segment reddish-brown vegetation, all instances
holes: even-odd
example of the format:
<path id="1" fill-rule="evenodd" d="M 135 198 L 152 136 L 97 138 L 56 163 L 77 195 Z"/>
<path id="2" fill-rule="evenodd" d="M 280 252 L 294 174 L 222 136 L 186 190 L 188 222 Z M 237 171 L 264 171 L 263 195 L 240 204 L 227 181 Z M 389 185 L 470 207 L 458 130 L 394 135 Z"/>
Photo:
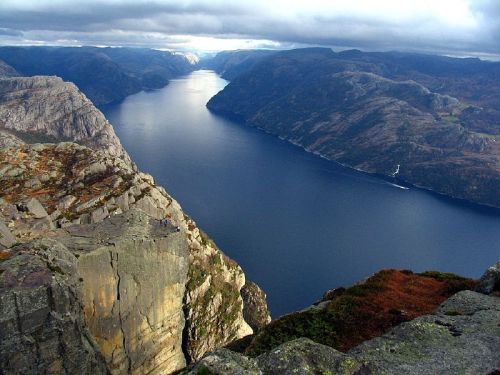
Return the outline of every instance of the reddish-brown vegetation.
<path id="1" fill-rule="evenodd" d="M 384 270 L 377 273 L 362 283 L 346 289 L 337 289 L 328 293 L 318 306 L 302 312 L 294 313 L 281 317 L 271 323 L 251 339 L 240 345 L 239 349 L 250 355 L 257 355 L 289 340 L 300 337 L 308 337 L 315 341 L 331 346 L 342 351 L 346 351 L 366 340 L 381 335 L 395 325 L 432 312 L 446 299 L 459 290 L 473 289 L 475 281 L 450 274 L 433 272 L 417 274 L 410 271 Z"/>

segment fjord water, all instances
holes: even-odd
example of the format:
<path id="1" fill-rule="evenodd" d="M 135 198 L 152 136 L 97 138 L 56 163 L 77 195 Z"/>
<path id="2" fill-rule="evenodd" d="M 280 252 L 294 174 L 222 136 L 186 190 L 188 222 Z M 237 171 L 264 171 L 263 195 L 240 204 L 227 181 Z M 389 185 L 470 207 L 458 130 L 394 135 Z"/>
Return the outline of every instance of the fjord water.
<path id="1" fill-rule="evenodd" d="M 174 80 L 164 89 L 132 95 L 119 104 L 102 108 L 125 147 L 141 169 L 149 173 L 179 201 L 185 210 L 213 238 L 223 251 L 242 266 L 248 278 L 258 283 L 267 293 L 269 306 L 274 317 L 309 305 L 320 298 L 323 292 L 334 287 L 347 286 L 383 268 L 402 268 L 417 271 L 440 270 L 478 278 L 487 267 L 500 258 L 500 211 L 462 203 L 416 189 L 404 190 L 378 178 L 347 169 L 308 153 L 297 147 L 250 127 L 232 122 L 212 114 L 205 107 L 206 102 L 228 83 L 211 71 L 197 71 L 185 77 Z"/>

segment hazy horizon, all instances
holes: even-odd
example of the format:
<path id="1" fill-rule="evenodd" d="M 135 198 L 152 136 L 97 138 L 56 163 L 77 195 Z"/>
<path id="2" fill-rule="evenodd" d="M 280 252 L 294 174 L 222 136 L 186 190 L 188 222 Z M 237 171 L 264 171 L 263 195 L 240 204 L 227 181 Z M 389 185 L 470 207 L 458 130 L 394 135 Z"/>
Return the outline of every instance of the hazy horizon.
<path id="1" fill-rule="evenodd" d="M 367 0 L 353 0 L 349 2 L 312 0 L 307 1 L 255 0 L 250 2 L 193 0 L 189 1 L 170 1 L 93 0 L 77 4 L 67 0 L 4 0 L 0 5 L 0 45 L 25 45 L 139 47 L 203 54 L 236 49 L 288 49 L 315 46 L 330 47 L 336 51 L 355 48 L 365 51 L 398 51 L 427 53 L 461 57 L 478 57 L 488 59 L 500 59 L 500 3 L 492 0 L 440 0 L 419 2 L 387 0 L 375 2 Z"/>

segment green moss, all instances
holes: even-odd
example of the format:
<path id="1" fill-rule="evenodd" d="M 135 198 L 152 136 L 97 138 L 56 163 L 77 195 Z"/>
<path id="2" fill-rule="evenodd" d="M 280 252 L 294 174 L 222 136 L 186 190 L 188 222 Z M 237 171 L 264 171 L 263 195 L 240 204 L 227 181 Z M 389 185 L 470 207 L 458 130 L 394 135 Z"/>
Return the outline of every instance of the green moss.
<path id="1" fill-rule="evenodd" d="M 322 311 L 307 311 L 305 312 L 292 314 L 281 318 L 277 321 L 273 322 L 258 334 L 251 346 L 247 349 L 247 354 L 253 357 L 257 356 L 285 342 L 302 337 L 307 337 L 312 339 L 317 342 L 332 346 L 336 345 L 338 340 L 335 330 L 335 323 L 331 315 L 326 314 Z"/>
<path id="2" fill-rule="evenodd" d="M 188 281 L 186 287 L 189 291 L 191 291 L 202 285 L 205 280 L 207 276 L 207 274 L 201 266 L 195 264 L 191 264 L 189 268 L 188 277 Z"/>
<path id="3" fill-rule="evenodd" d="M 222 266 L 222 262 L 221 257 L 219 253 L 215 253 L 211 258 L 211 263 L 213 266 L 220 267 Z"/>
<path id="4" fill-rule="evenodd" d="M 60 274 L 64 274 L 64 272 L 59 266 L 51 264 L 49 264 L 47 265 L 49 269 L 53 272 L 59 273 Z"/>
<path id="5" fill-rule="evenodd" d="M 214 373 L 208 368 L 205 366 L 201 365 L 197 368 L 196 373 L 196 375 L 215 375 L 215 373 Z"/>
<path id="6" fill-rule="evenodd" d="M 430 277 L 440 281 L 455 280 L 464 280 L 466 279 L 462 277 L 452 273 L 448 273 L 436 271 L 427 271 L 420 274 L 421 276 Z"/>
<path id="7" fill-rule="evenodd" d="M 210 246 L 214 248 L 216 248 L 216 247 L 215 243 L 211 240 L 205 232 L 200 229 L 200 233 L 201 243 L 205 246 Z"/>
<path id="8" fill-rule="evenodd" d="M 458 310 L 451 310 L 444 312 L 445 315 L 452 316 L 458 316 L 463 315 L 463 312 Z"/>

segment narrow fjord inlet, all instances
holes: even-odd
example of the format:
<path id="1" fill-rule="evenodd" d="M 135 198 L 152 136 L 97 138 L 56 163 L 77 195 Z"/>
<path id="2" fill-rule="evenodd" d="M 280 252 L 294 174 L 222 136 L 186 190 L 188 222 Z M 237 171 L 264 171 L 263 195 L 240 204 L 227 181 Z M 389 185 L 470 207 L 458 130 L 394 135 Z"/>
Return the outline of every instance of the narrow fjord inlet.
<path id="1" fill-rule="evenodd" d="M 344 168 L 258 130 L 212 115 L 205 107 L 208 100 L 228 83 L 211 71 L 197 71 L 173 81 L 163 89 L 139 93 L 128 97 L 121 103 L 103 108 L 103 112 L 113 125 L 123 145 L 140 168 L 155 176 L 156 180 L 175 196 L 183 207 L 226 253 L 240 264 L 249 278 L 255 281 L 266 291 L 271 312 L 275 317 L 311 304 L 327 289 L 352 283 L 382 268 L 407 268 L 416 271 L 435 269 L 478 278 L 486 267 L 497 260 L 500 244 L 500 216 L 498 211 L 459 202 L 416 189 L 405 190 L 381 179 Z"/>

